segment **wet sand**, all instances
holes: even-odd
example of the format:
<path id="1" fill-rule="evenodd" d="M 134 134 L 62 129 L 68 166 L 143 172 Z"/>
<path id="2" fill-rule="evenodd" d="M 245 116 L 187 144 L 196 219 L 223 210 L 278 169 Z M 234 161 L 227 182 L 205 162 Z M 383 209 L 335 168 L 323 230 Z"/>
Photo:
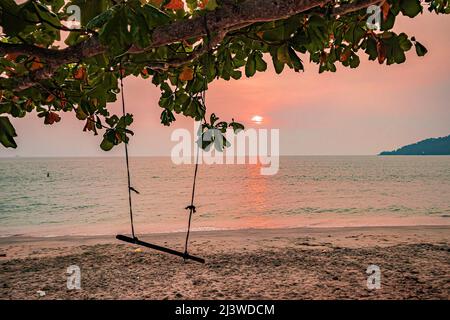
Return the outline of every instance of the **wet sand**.
<path id="1" fill-rule="evenodd" d="M 28 238 L 24 237 L 0 238 L 0 299 L 450 299 L 450 226 L 416 226 L 405 227 L 308 228 L 195 232 L 191 234 L 190 253 L 206 258 L 204 265 L 193 262 L 184 263 L 180 258 L 116 241 L 113 236 L 89 237 Z M 170 247 L 182 251 L 184 242 L 184 233 L 141 235 L 142 240 Z M 67 290 L 67 268 L 72 265 L 80 266 L 81 273 L 81 290 Z M 367 289 L 367 267 L 373 264 L 379 266 L 381 271 L 381 288 L 372 290 Z"/>

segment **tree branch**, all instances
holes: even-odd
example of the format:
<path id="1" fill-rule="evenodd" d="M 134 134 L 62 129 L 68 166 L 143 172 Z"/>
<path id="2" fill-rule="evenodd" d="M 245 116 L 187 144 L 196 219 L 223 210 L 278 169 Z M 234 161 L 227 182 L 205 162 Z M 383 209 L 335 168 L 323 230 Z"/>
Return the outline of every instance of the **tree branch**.
<path id="1" fill-rule="evenodd" d="M 165 63 L 163 68 L 159 68 L 166 71 L 170 67 L 179 67 L 189 62 L 197 59 L 208 52 L 212 50 L 223 40 L 226 35 L 228 31 L 223 30 L 215 35 L 210 41 L 209 43 L 205 43 L 199 48 L 185 57 L 184 58 L 176 59 L 171 60 Z"/>
<path id="2" fill-rule="evenodd" d="M 39 57 L 42 63 L 44 61 L 44 67 L 19 78 L 14 78 L 6 79 L 13 82 L 15 89 L 14 91 L 21 91 L 29 88 L 35 85 L 40 81 L 51 78 L 56 70 L 61 66 L 65 64 L 77 62 L 85 58 L 91 57 L 106 51 L 106 47 L 100 44 L 97 37 L 93 37 L 76 45 L 59 50 L 42 48 L 36 46 L 25 44 L 11 44 L 0 42 L 0 53 L 2 56 L 9 53 L 25 54 L 26 55 Z M 2 86 L 0 82 L 0 90 Z"/>
<path id="3" fill-rule="evenodd" d="M 368 7 L 375 4 L 384 2 L 386 0 L 361 0 L 359 1 L 355 1 L 351 3 L 349 3 L 343 4 L 338 7 L 333 8 L 333 16 L 342 15 L 357 11 Z"/>
<path id="4" fill-rule="evenodd" d="M 158 47 L 194 38 L 207 36 L 207 28 L 211 34 L 219 35 L 214 40 L 216 46 L 224 38 L 227 32 L 259 22 L 266 22 L 288 18 L 294 15 L 331 2 L 333 0 L 248 0 L 241 3 L 232 5 L 226 4 L 213 11 L 206 13 L 204 17 L 176 21 L 168 25 L 157 27 L 152 34 L 152 44 L 146 48 L 131 47 L 128 53 L 140 53 Z M 0 42 L 0 53 L 3 57 L 6 53 L 18 53 L 38 57 L 45 62 L 45 67 L 18 79 L 14 79 L 16 91 L 20 91 L 31 87 L 42 80 L 50 78 L 59 67 L 65 64 L 77 62 L 85 58 L 91 57 L 107 51 L 107 47 L 101 44 L 96 35 L 76 45 L 60 50 L 41 48 L 24 44 L 11 44 Z M 361 0 L 335 8 L 334 14 L 341 14 L 362 9 L 381 0 Z M 189 57 L 190 61 L 197 58 L 211 48 L 204 47 Z M 184 59 L 178 63 L 185 63 Z"/>
<path id="5" fill-rule="evenodd" d="M 0 42 L 0 55 L 3 56 L 7 54 L 23 54 L 37 57 L 41 59 L 57 59 L 62 58 L 63 52 L 62 50 L 54 50 L 38 47 L 33 45 L 25 44 L 15 44 Z"/>

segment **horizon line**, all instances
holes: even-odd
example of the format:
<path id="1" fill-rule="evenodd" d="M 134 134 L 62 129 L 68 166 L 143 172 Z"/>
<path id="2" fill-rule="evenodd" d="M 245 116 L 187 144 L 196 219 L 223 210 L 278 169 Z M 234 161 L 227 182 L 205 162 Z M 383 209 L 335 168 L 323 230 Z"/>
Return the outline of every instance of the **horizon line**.
<path id="1" fill-rule="evenodd" d="M 125 156 L 117 155 L 106 156 L 92 155 L 82 155 L 78 156 L 66 155 L 53 155 L 23 156 L 18 155 L 14 156 L 0 156 L 0 159 L 56 159 L 79 158 L 117 158 L 122 158 Z M 391 155 L 369 154 L 284 154 L 279 157 L 349 157 L 353 156 L 366 157 L 378 157 L 409 156 L 450 156 L 448 155 Z M 170 155 L 130 155 L 130 158 L 170 158 Z M 247 154 L 245 158 L 249 157 Z"/>

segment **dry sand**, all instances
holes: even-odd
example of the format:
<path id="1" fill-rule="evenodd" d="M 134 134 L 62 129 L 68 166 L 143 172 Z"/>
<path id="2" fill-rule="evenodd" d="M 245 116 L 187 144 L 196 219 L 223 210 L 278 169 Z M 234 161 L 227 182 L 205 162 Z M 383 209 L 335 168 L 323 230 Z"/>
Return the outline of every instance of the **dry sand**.
<path id="1" fill-rule="evenodd" d="M 450 226 L 410 227 L 324 228 L 194 232 L 191 238 L 190 253 L 204 257 L 207 261 L 204 265 L 193 262 L 183 263 L 182 259 L 144 248 L 139 252 L 134 245 L 123 244 L 112 237 L 0 238 L 0 299 L 7 299 L 450 299 Z M 184 234 L 159 234 L 139 237 L 144 240 L 182 250 Z M 366 269 L 371 263 L 381 267 L 381 290 L 368 290 Z M 71 265 L 78 265 L 81 270 L 81 290 L 68 290 L 66 270 Z M 41 297 L 36 293 L 45 290 L 45 296 Z"/>

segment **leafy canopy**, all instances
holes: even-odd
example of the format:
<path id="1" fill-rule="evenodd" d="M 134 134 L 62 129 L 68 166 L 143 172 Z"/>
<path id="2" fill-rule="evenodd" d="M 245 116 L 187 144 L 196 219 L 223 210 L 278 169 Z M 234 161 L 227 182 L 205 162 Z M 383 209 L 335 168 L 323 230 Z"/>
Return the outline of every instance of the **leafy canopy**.
<path id="1" fill-rule="evenodd" d="M 412 36 L 391 32 L 396 19 L 400 14 L 414 19 L 426 7 L 433 12 L 446 14 L 450 12 L 448 0 L 389 0 L 382 2 L 381 31 L 368 30 L 366 6 L 337 15 L 338 5 L 357 5 L 358 1 L 345 0 L 327 1 L 285 18 L 234 26 L 222 34 L 220 30 L 209 30 L 205 22 L 206 35 L 186 37 L 186 30 L 177 30 L 184 34 L 178 40 L 154 46 L 155 30 L 214 13 L 226 5 L 238 8 L 245 1 L 223 0 L 74 0 L 70 1 L 54 0 L 25 1 L 19 4 L 12 0 L 0 0 L 0 22 L 1 28 L 0 53 L 0 142 L 3 146 L 15 148 L 16 133 L 7 116 L 21 118 L 35 111 L 47 126 L 59 122 L 61 112 L 71 112 L 84 123 L 84 130 L 95 134 L 104 129 L 101 148 L 107 151 L 122 142 L 127 142 L 132 132 L 127 128 L 134 122 L 131 114 L 120 116 L 109 113 L 108 103 L 115 101 L 120 91 L 119 78 L 130 76 L 142 77 L 160 88 L 161 123 L 167 127 L 176 120 L 176 114 L 204 121 L 204 133 L 219 140 L 228 127 L 238 130 L 244 128 L 238 123 L 217 122 L 217 118 L 213 113 L 207 122 L 203 91 L 216 79 L 228 80 L 254 76 L 256 72 L 266 72 L 268 62 L 272 63 L 278 75 L 288 68 L 299 72 L 304 70 L 303 59 L 308 58 L 319 66 L 319 72 L 336 71 L 336 63 L 351 68 L 358 68 L 362 55 L 387 65 L 406 62 L 406 53 L 414 46 L 417 55 L 424 56 L 428 50 Z M 73 5 L 80 7 L 81 19 L 78 29 L 67 29 L 67 23 L 73 13 L 67 9 Z M 85 55 L 87 45 L 94 37 L 100 44 Z M 58 54 L 53 56 L 53 51 L 41 53 L 40 49 L 53 49 Z M 61 54 L 63 48 L 75 48 Z"/>

